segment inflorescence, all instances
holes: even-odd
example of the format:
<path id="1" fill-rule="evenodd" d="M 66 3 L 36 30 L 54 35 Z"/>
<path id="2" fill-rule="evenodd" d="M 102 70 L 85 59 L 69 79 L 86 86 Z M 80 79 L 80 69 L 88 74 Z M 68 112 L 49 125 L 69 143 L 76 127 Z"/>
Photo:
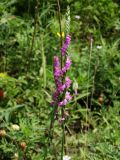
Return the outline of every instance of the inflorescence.
<path id="1" fill-rule="evenodd" d="M 67 49 L 71 41 L 71 37 L 72 36 L 68 35 L 66 37 L 65 43 L 64 43 L 62 48 L 61 49 L 61 55 L 64 60 L 65 58 L 65 62 L 63 67 L 61 66 L 61 62 L 58 56 L 54 56 L 53 63 L 53 67 L 54 77 L 56 88 L 55 92 L 53 94 L 53 100 L 52 105 L 55 106 L 64 106 L 72 99 L 72 95 L 71 97 L 69 90 L 68 92 L 68 89 L 70 86 L 72 82 L 69 78 L 69 77 L 66 76 L 66 72 L 70 69 L 71 63 L 71 59 L 67 54 Z"/>

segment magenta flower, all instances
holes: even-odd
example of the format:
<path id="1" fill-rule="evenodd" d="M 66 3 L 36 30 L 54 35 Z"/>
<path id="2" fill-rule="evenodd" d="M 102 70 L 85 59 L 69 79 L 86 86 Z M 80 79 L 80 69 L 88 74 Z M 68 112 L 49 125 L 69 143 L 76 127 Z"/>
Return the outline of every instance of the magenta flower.
<path id="1" fill-rule="evenodd" d="M 65 42 L 63 45 L 62 49 L 61 47 L 61 52 L 63 56 L 64 56 L 71 41 L 71 36 L 69 35 L 67 35 Z"/>
<path id="2" fill-rule="evenodd" d="M 56 101 L 57 101 L 59 95 L 59 91 L 58 93 L 57 91 L 53 93 L 53 100 Z"/>
<path id="3" fill-rule="evenodd" d="M 72 95 L 71 97 L 70 92 L 66 92 L 65 95 L 65 99 L 58 103 L 59 106 L 64 106 L 72 99 Z"/>
<path id="4" fill-rule="evenodd" d="M 65 84 L 66 88 L 69 88 L 72 82 L 69 78 L 70 77 L 66 77 L 65 80 Z"/>
<path id="5" fill-rule="evenodd" d="M 71 37 L 68 35 L 66 38 L 65 42 L 61 50 L 63 58 L 65 59 L 65 63 L 63 68 L 61 68 L 60 61 L 58 56 L 54 56 L 53 61 L 53 67 L 54 77 L 56 88 L 55 92 L 54 92 L 52 97 L 53 101 L 51 104 L 54 106 L 55 105 L 61 106 L 65 106 L 68 102 L 69 101 L 73 98 L 72 97 L 68 91 L 66 91 L 70 86 L 72 82 L 69 78 L 70 77 L 65 77 L 66 74 L 65 73 L 69 70 L 71 65 L 71 61 L 70 57 L 66 56 L 64 56 L 69 45 L 71 40 Z M 64 95 L 64 99 L 62 99 L 63 97 Z"/>
<path id="6" fill-rule="evenodd" d="M 62 72 L 61 73 L 60 64 L 59 57 L 55 56 L 54 57 L 53 62 L 54 60 L 53 64 L 54 63 L 53 67 L 54 73 L 54 77 L 56 78 L 60 77 Z"/>
<path id="7" fill-rule="evenodd" d="M 64 100 L 58 103 L 58 106 L 65 106 L 68 102 L 65 98 Z"/>
<path id="8" fill-rule="evenodd" d="M 66 70 L 69 70 L 71 65 L 71 61 L 70 57 L 67 57 L 66 63 L 65 64 Z"/>
<path id="9" fill-rule="evenodd" d="M 67 57 L 65 65 L 62 69 L 62 72 L 63 74 L 67 72 L 65 71 L 68 71 L 70 69 L 71 65 L 71 61 L 70 57 Z"/>
<path id="10" fill-rule="evenodd" d="M 54 56 L 54 67 L 60 67 L 60 61 L 58 56 Z"/>
<path id="11" fill-rule="evenodd" d="M 59 87 L 58 85 L 57 91 L 58 89 L 59 93 L 63 92 L 65 90 L 66 86 L 64 83 L 62 86 L 62 83 Z"/>
<path id="12" fill-rule="evenodd" d="M 67 91 L 65 95 L 65 99 L 69 101 L 72 99 L 72 95 L 71 97 L 70 92 Z"/>

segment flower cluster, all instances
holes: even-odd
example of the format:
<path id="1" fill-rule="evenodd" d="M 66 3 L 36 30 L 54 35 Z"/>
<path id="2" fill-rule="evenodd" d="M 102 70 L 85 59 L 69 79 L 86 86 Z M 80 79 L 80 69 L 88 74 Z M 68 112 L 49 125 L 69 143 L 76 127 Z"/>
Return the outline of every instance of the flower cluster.
<path id="1" fill-rule="evenodd" d="M 71 39 L 72 38 L 68 35 L 66 38 L 65 42 L 61 50 L 62 56 L 66 61 L 63 67 L 61 69 L 61 65 L 60 60 L 58 56 L 54 56 L 53 63 L 54 81 L 55 79 L 56 90 L 53 94 L 53 100 L 52 104 L 54 105 L 61 106 L 65 106 L 68 102 L 69 101 L 73 98 L 72 97 L 68 91 L 67 90 L 70 86 L 72 82 L 69 78 L 65 76 L 67 71 L 70 69 L 71 64 L 71 60 L 69 56 L 65 56 L 65 54 L 70 43 Z M 64 99 L 62 99 L 63 97 L 64 94 Z M 62 98 L 61 96 L 62 94 Z"/>
<path id="2" fill-rule="evenodd" d="M 71 41 L 71 36 L 69 35 L 67 35 L 65 42 L 62 48 L 61 47 L 61 52 L 63 56 L 64 56 Z"/>
<path id="3" fill-rule="evenodd" d="M 63 155 L 63 160 L 70 160 L 72 158 L 67 155 L 65 155 L 64 157 Z"/>
<path id="4" fill-rule="evenodd" d="M 4 79 L 7 78 L 7 73 L 0 73 L 0 79 Z"/>

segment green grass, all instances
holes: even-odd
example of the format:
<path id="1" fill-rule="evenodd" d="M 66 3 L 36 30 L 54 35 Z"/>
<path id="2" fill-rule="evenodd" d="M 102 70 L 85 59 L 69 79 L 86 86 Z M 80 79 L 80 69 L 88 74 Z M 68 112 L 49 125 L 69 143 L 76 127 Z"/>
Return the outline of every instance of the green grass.
<path id="1" fill-rule="evenodd" d="M 19 2 L 16 0 L 2 0 L 0 3 L 0 85 L 0 154 L 1 160 L 60 160 L 61 154 L 61 144 L 62 132 L 61 125 L 57 117 L 56 118 L 53 130 L 53 138 L 50 143 L 50 131 L 51 115 L 53 108 L 51 107 L 52 95 L 55 89 L 53 73 L 53 55 L 60 55 L 60 41 L 57 32 L 59 33 L 59 20 L 57 5 L 57 1 L 37 1 L 30 0 L 28 3 L 23 0 Z M 70 89 L 73 98 L 65 108 L 65 110 L 69 115 L 65 122 L 65 137 L 64 154 L 70 156 L 72 160 L 120 160 L 120 138 L 119 134 L 120 126 L 120 56 L 119 52 L 120 48 L 120 23 L 119 19 L 120 15 L 120 6 L 119 2 L 111 0 L 91 1 L 92 0 L 80 1 L 69 0 L 60 2 L 61 12 L 61 18 L 62 32 L 66 32 L 66 23 L 65 25 L 67 6 L 70 5 L 70 16 L 71 20 L 70 27 L 70 32 L 72 39 L 71 45 L 68 50 L 72 60 L 72 66 L 70 70 L 67 74 L 72 80 L 72 85 Z M 21 128 L 18 130 L 13 129 L 12 124 L 16 124 Z M 26 145 L 21 147 L 21 142 Z M 57 116 L 60 117 L 60 111 Z M 77 19 L 74 17 L 81 16 Z M 77 89 L 77 94 L 74 93 Z"/>

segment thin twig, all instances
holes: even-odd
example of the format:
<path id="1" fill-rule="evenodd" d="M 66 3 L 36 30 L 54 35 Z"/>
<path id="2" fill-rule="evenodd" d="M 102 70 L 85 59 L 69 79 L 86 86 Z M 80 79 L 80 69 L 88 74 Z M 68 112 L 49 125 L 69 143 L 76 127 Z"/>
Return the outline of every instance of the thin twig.
<path id="1" fill-rule="evenodd" d="M 96 74 L 99 63 L 99 58 L 95 64 L 94 74 L 93 79 L 93 83 L 91 84 L 93 84 L 91 96 L 90 107 L 90 109 L 92 104 L 93 98 L 93 97 L 95 86 L 95 82 Z"/>
<path id="2" fill-rule="evenodd" d="M 35 41 L 35 37 L 37 28 L 37 20 L 38 8 L 39 4 L 38 0 L 36 0 L 35 12 L 34 25 L 34 31 L 33 32 L 31 45 L 28 58 L 30 58 L 29 66 L 28 67 L 30 68 L 31 61 L 33 49 Z"/>
<path id="3" fill-rule="evenodd" d="M 60 50 L 62 47 L 62 43 L 63 45 L 62 38 L 62 29 L 61 20 L 61 16 L 60 11 L 61 13 L 60 8 L 60 2 L 61 1 L 57 0 L 58 10 L 58 18 L 59 22 L 60 36 Z M 61 69 L 62 67 L 62 60 L 63 62 L 62 57 L 62 53 L 61 56 Z"/>
<path id="4" fill-rule="evenodd" d="M 61 1 L 57 0 L 58 8 L 58 17 L 59 21 L 60 33 L 60 50 L 62 47 L 62 29 L 61 20 L 60 7 L 60 2 Z M 63 120 L 62 127 L 62 142 L 61 155 L 61 160 L 63 160 L 64 150 L 65 136 L 65 123 Z M 64 106 L 63 108 L 62 106 L 61 111 L 62 118 L 64 118 Z M 63 66 L 63 57 L 61 52 L 61 70 Z"/>

